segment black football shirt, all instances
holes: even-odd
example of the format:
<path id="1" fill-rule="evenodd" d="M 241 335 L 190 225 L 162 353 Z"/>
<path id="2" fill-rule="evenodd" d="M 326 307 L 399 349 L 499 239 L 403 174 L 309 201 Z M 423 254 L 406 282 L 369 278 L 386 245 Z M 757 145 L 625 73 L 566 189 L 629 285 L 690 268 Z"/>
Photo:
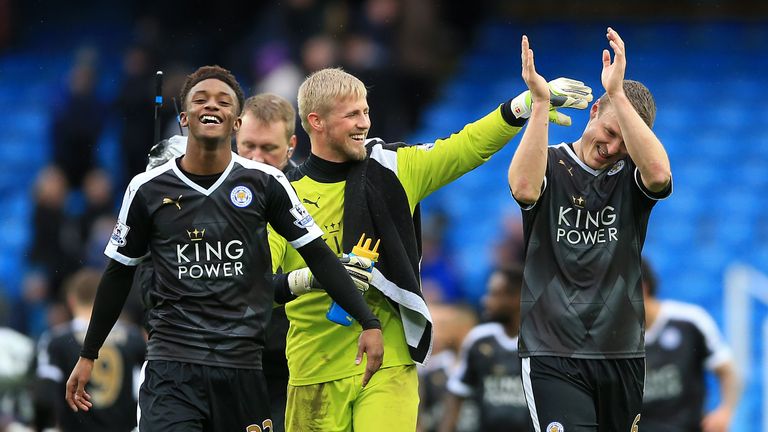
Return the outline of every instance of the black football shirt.
<path id="1" fill-rule="evenodd" d="M 133 431 L 136 425 L 137 383 L 140 370 L 145 358 L 146 345 L 139 327 L 118 321 L 110 333 L 100 351 L 100 356 L 95 362 L 88 388 L 93 406 L 89 412 L 73 412 L 60 395 L 64 393 L 67 376 L 74 367 L 79 358 L 88 325 L 88 321 L 76 319 L 52 329 L 42 335 L 38 343 L 36 373 L 38 378 L 51 383 L 50 390 L 55 394 L 57 422 L 62 431 L 95 432 L 107 431 L 126 432 Z"/>
<path id="2" fill-rule="evenodd" d="M 260 369 L 265 336 L 264 329 L 270 317 L 274 294 L 271 284 L 271 261 L 266 228 L 268 222 L 297 249 L 322 235 L 281 171 L 268 165 L 248 160 L 233 153 L 231 162 L 215 183 L 207 189 L 190 180 L 180 169 L 176 160 L 136 176 L 129 185 L 119 214 L 118 221 L 105 252 L 108 256 L 125 265 L 136 265 L 151 254 L 156 280 L 150 292 L 153 306 L 148 315 L 148 325 L 151 330 L 148 346 L 148 360 L 166 360 L 218 366 Z"/>
<path id="3" fill-rule="evenodd" d="M 657 201 L 671 195 L 672 185 L 660 193 L 652 193 L 642 184 L 639 171 L 628 156 L 603 170 L 594 170 L 582 162 L 568 143 L 548 147 L 547 164 L 542 193 L 538 201 L 522 209 L 525 244 L 525 263 L 521 307 L 521 328 L 519 347 L 521 356 L 559 356 L 590 359 L 643 357 L 644 353 L 643 327 L 644 313 L 641 285 L 640 260 L 650 212 Z"/>
<path id="4" fill-rule="evenodd" d="M 517 348 L 517 338 L 510 338 L 500 323 L 488 323 L 477 326 L 468 334 L 463 343 L 459 363 L 449 379 L 447 388 L 451 393 L 473 400 L 479 408 L 480 413 L 479 430 L 491 432 L 527 432 L 530 415 L 527 406 L 521 378 L 521 363 Z"/>
<path id="5" fill-rule="evenodd" d="M 704 414 L 704 404 L 706 396 L 705 371 L 710 371 L 732 360 L 732 352 L 724 342 L 721 334 L 714 321 L 708 313 L 698 306 L 674 301 L 663 301 L 657 318 L 646 331 L 646 374 L 641 426 L 643 430 L 654 432 L 684 432 L 701 430 L 700 424 Z"/>

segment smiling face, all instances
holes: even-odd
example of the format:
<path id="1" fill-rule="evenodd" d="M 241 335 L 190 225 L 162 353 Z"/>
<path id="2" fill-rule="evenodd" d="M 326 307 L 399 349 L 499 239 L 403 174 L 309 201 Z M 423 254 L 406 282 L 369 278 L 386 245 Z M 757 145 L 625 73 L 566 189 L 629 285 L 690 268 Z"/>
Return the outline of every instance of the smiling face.
<path id="1" fill-rule="evenodd" d="M 237 150 L 239 155 L 248 159 L 266 163 L 279 169 L 283 169 L 287 164 L 290 156 L 296 144 L 296 135 L 288 136 L 286 123 L 282 121 L 266 122 L 259 119 L 249 111 L 242 118 L 242 123 L 237 133 Z"/>
<path id="2" fill-rule="evenodd" d="M 595 170 L 601 170 L 614 164 L 628 154 L 614 109 L 609 105 L 600 109 L 599 103 L 595 103 L 590 111 L 590 119 L 581 137 L 576 153 L 586 165 Z"/>
<path id="3" fill-rule="evenodd" d="M 237 115 L 239 110 L 237 97 L 235 91 L 224 82 L 214 78 L 210 78 L 201 81 L 191 88 L 185 102 L 186 111 L 180 114 L 181 125 L 189 128 L 190 137 L 204 143 L 209 143 L 217 145 L 222 142 L 229 144 L 231 133 L 239 128 L 240 122 Z"/>
<path id="4" fill-rule="evenodd" d="M 325 157 L 336 162 L 355 161 L 365 160 L 366 155 L 365 140 L 371 125 L 369 114 L 369 108 L 365 97 L 349 97 L 337 99 L 328 113 L 322 115 L 318 114 L 316 119 L 319 123 L 318 134 L 320 139 L 316 141 L 324 148 Z"/>

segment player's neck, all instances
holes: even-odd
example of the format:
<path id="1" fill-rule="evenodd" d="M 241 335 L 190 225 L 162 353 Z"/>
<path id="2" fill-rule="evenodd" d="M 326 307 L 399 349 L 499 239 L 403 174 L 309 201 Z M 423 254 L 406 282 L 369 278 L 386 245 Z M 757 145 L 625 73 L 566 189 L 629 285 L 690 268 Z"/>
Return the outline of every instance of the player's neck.
<path id="1" fill-rule="evenodd" d="M 214 146 L 209 146 L 198 142 L 190 135 L 186 153 L 180 162 L 183 170 L 192 174 L 199 175 L 208 175 L 222 173 L 230 163 L 232 156 L 231 147 L 222 144 Z"/>
<path id="2" fill-rule="evenodd" d="M 573 150 L 577 157 L 583 162 L 585 161 L 585 160 L 582 147 L 581 138 L 580 138 L 574 142 L 573 143 Z"/>

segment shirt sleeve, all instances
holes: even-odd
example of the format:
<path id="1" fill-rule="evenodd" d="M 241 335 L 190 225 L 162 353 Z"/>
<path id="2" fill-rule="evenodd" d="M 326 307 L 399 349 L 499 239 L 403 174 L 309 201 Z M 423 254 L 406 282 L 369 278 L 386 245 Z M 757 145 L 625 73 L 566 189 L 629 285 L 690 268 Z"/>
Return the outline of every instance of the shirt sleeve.
<path id="1" fill-rule="evenodd" d="M 494 154 L 500 150 L 520 131 L 522 127 L 509 124 L 504 118 L 499 108 L 478 120 L 468 124 L 460 131 L 444 139 L 438 139 L 433 143 L 399 148 L 397 152 L 397 174 L 406 192 L 412 209 L 420 201 L 434 191 L 484 163 Z"/>
<path id="2" fill-rule="evenodd" d="M 123 265 L 115 260 L 111 260 L 108 264 L 98 286 L 90 320 L 86 335 L 80 355 L 85 358 L 94 359 L 98 358 L 98 352 L 115 324 L 120 314 L 130 290 L 136 267 Z"/>
<path id="3" fill-rule="evenodd" d="M 725 343 L 721 333 L 712 317 L 705 310 L 699 309 L 694 323 L 703 336 L 706 348 L 705 367 L 709 370 L 713 370 L 726 363 L 732 361 L 733 355 L 729 346 Z"/>
<path id="4" fill-rule="evenodd" d="M 271 176 L 267 184 L 267 222 L 271 225 L 275 232 L 284 238 L 293 248 L 297 249 L 322 236 L 322 230 L 318 227 L 309 213 L 298 198 L 295 191 L 284 175 Z"/>
<path id="5" fill-rule="evenodd" d="M 633 163 L 634 169 L 633 174 L 635 183 L 639 189 L 645 197 L 651 200 L 657 201 L 666 199 L 672 194 L 673 188 L 673 180 L 670 176 L 670 180 L 667 186 L 662 190 L 658 192 L 653 192 L 646 188 L 642 181 L 641 174 L 638 168 Z"/>
<path id="6" fill-rule="evenodd" d="M 148 256 L 150 223 L 146 204 L 135 181 L 132 181 L 126 191 L 114 230 L 111 235 L 104 254 L 125 266 L 136 266 Z"/>

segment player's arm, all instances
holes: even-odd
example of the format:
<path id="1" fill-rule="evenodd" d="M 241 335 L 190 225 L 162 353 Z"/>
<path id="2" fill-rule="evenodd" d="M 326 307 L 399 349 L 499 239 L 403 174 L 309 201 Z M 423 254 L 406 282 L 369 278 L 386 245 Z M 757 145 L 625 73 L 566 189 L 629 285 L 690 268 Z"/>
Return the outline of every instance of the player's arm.
<path id="1" fill-rule="evenodd" d="M 407 194 L 412 209 L 422 199 L 437 189 L 486 162 L 490 157 L 504 147 L 521 129 L 532 114 L 532 99 L 530 91 L 525 91 L 482 118 L 465 126 L 461 131 L 445 139 L 436 140 L 434 144 L 399 148 L 397 152 L 397 174 Z M 558 107 L 584 109 L 592 99 L 591 89 L 580 82 L 566 78 L 559 78 L 549 83 L 552 96 L 547 98 L 551 103 L 546 106 L 548 118 L 556 124 L 571 125 L 570 118 L 556 111 Z"/>
<path id="2" fill-rule="evenodd" d="M 364 352 L 367 356 L 366 369 L 362 381 L 362 386 L 365 387 L 373 374 L 382 366 L 384 349 L 380 322 L 370 309 L 364 299 L 360 294 L 345 268 L 323 240 L 319 237 L 297 250 L 307 264 L 314 277 L 318 280 L 330 297 L 360 323 L 363 329 L 358 342 L 358 351 L 354 363 L 360 365 Z"/>
<path id="3" fill-rule="evenodd" d="M 71 374 L 66 384 L 66 400 L 71 409 L 76 412 L 79 410 L 88 411 L 92 406 L 90 394 L 85 391 L 85 385 L 89 382 L 94 362 L 100 349 L 118 318 L 129 293 L 135 271 L 135 266 L 128 266 L 111 259 L 98 286 L 91 317 L 80 357 Z"/>
<path id="4" fill-rule="evenodd" d="M 89 381 L 94 362 L 100 349 L 119 316 L 132 285 L 136 267 L 148 254 L 149 219 L 146 203 L 138 190 L 149 178 L 144 173 L 135 177 L 129 185 L 125 194 L 116 225 L 105 250 L 105 255 L 111 258 L 98 286 L 89 325 L 79 359 L 66 383 L 66 401 L 73 411 L 83 410 L 88 411 L 91 407 L 90 396 L 85 390 L 85 386 Z"/>
<path id="5" fill-rule="evenodd" d="M 521 44 L 522 76 L 530 90 L 532 99 L 532 111 L 530 120 L 519 145 L 514 154 L 508 170 L 508 180 L 511 193 L 518 202 L 528 205 L 535 203 L 540 196 L 546 170 L 549 120 L 548 114 L 550 95 L 546 80 L 536 72 L 533 51 L 529 46 L 527 36 L 523 35 Z"/>
<path id="6" fill-rule="evenodd" d="M 520 131 L 526 120 L 514 118 L 508 102 L 480 119 L 464 126 L 462 130 L 443 139 L 438 139 L 432 144 L 402 147 L 397 150 L 397 175 L 405 190 L 412 210 L 423 199 L 431 193 L 484 163 Z"/>
<path id="7" fill-rule="evenodd" d="M 623 41 L 613 29 L 608 28 L 607 35 L 610 45 L 614 52 L 614 60 L 612 64 L 609 50 L 603 50 L 602 58 L 603 66 L 601 80 L 615 112 L 629 156 L 638 168 L 644 186 L 651 192 L 660 192 L 666 189 L 671 181 L 671 169 L 669 159 L 663 145 L 650 128 L 635 110 L 624 92 L 623 85 L 626 66 L 625 46 Z"/>
<path id="8" fill-rule="evenodd" d="M 704 417 L 701 424 L 703 432 L 727 432 L 742 390 L 742 385 L 732 361 L 727 361 L 716 367 L 714 371 L 719 384 L 720 396 L 720 404 L 711 412 Z"/>

